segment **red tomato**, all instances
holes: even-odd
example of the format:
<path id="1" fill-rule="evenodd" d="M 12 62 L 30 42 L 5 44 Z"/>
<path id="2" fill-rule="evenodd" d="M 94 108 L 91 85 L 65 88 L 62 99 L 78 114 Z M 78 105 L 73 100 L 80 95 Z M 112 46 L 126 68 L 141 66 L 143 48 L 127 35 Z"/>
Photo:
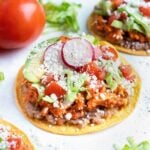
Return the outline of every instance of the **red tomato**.
<path id="1" fill-rule="evenodd" d="M 70 38 L 65 36 L 61 36 L 60 38 L 61 42 L 66 43 L 69 39 L 70 41 Z"/>
<path id="2" fill-rule="evenodd" d="M 45 91 L 45 95 L 48 95 L 55 94 L 58 98 L 64 95 L 66 92 L 63 88 L 59 85 L 58 84 L 56 81 L 52 81 L 46 88 Z"/>
<path id="3" fill-rule="evenodd" d="M 23 150 L 23 146 L 20 138 L 17 138 L 9 137 L 7 141 L 10 143 L 10 148 L 10 150 Z M 16 146 L 14 148 L 14 144 L 11 144 L 11 143 L 15 143 Z"/>
<path id="4" fill-rule="evenodd" d="M 118 54 L 115 49 L 109 46 L 104 46 L 106 45 L 100 47 L 100 48 L 102 51 L 102 58 L 108 60 L 114 60 L 114 61 L 118 58 Z"/>
<path id="5" fill-rule="evenodd" d="M 132 74 L 132 69 L 130 65 L 121 65 L 120 68 L 119 68 L 122 73 L 122 74 L 126 79 L 131 81 L 134 80 L 135 76 L 133 75 Z"/>
<path id="6" fill-rule="evenodd" d="M 44 85 L 48 85 L 51 81 L 55 81 L 54 76 L 53 74 L 47 74 L 46 77 L 41 80 L 41 83 Z"/>
<path id="7" fill-rule="evenodd" d="M 112 3 L 115 8 L 119 7 L 124 1 L 125 0 L 111 0 Z"/>
<path id="8" fill-rule="evenodd" d="M 114 14 L 112 14 L 108 19 L 108 24 L 110 24 L 111 25 L 114 20 L 118 19 L 118 17 Z"/>
<path id="9" fill-rule="evenodd" d="M 150 7 L 146 7 L 148 6 L 144 7 L 139 7 L 140 12 L 145 16 L 150 17 Z"/>
<path id="10" fill-rule="evenodd" d="M 35 40 L 41 33 L 45 24 L 45 15 L 44 11 L 42 7 L 39 3 L 38 0 L 0 0 L 0 48 L 3 49 L 10 49 L 21 48 L 26 46 Z"/>
<path id="11" fill-rule="evenodd" d="M 95 75 L 99 80 L 104 80 L 104 79 L 106 75 L 106 71 L 102 68 L 98 67 L 95 63 L 92 62 L 84 66 L 81 70 L 81 72 L 87 72 L 91 75 Z"/>

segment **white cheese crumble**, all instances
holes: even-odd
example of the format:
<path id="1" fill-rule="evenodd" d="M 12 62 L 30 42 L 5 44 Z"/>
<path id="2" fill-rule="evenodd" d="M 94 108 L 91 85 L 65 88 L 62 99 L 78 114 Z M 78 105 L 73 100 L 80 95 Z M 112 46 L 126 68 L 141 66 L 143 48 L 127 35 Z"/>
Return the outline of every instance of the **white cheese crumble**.
<path id="1" fill-rule="evenodd" d="M 57 98 L 56 94 L 51 94 L 50 96 L 53 100 L 57 101 L 58 98 Z"/>
<path id="2" fill-rule="evenodd" d="M 133 89 L 134 85 L 134 82 L 132 83 L 129 81 L 125 79 L 122 79 L 121 81 L 121 85 L 125 88 L 130 96 L 133 96 L 134 94 L 134 87 Z"/>
<path id="3" fill-rule="evenodd" d="M 60 106 L 59 107 L 59 102 L 57 101 L 53 103 L 53 107 L 55 108 L 59 108 Z"/>
<path id="4" fill-rule="evenodd" d="M 106 98 L 105 94 L 104 93 L 100 93 L 99 95 L 102 100 L 105 100 Z"/>
<path id="5" fill-rule="evenodd" d="M 72 114 L 71 113 L 67 113 L 65 116 L 66 121 L 67 120 L 70 120 L 72 118 Z"/>

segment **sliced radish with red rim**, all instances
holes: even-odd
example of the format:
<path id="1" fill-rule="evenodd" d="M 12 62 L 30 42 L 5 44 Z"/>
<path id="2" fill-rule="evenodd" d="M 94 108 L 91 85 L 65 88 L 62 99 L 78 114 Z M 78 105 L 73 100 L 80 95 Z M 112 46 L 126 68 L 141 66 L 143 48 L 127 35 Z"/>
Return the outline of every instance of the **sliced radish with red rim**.
<path id="1" fill-rule="evenodd" d="M 61 55 L 61 51 L 63 46 L 63 43 L 59 42 L 57 43 L 55 43 L 47 47 L 44 54 L 44 61 L 43 59 L 45 67 L 48 69 L 48 72 L 52 72 L 52 73 L 54 72 L 55 74 L 59 74 L 59 72 L 62 73 L 59 71 L 63 71 L 63 63 Z"/>
<path id="2" fill-rule="evenodd" d="M 62 58 L 65 64 L 69 67 L 74 68 L 72 69 L 77 69 L 85 65 L 90 62 L 95 58 L 94 49 L 91 43 L 84 39 L 78 38 L 74 38 L 68 41 L 63 45 L 61 55 L 62 53 Z"/>

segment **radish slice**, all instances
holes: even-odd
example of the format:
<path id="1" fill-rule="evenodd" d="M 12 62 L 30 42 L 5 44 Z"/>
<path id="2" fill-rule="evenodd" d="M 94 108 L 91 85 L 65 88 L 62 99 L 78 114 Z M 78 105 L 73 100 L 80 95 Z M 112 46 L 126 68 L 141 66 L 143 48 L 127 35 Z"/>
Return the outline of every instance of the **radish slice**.
<path id="1" fill-rule="evenodd" d="M 45 51 L 43 63 L 45 68 L 46 68 L 47 72 L 56 74 L 57 75 L 62 73 L 63 71 L 63 63 L 61 55 L 61 52 L 63 44 L 60 42 L 53 44 L 47 47 L 47 49 Z"/>
<path id="2" fill-rule="evenodd" d="M 96 46 L 94 49 L 95 56 L 94 59 L 97 60 L 101 57 L 102 57 L 102 52 L 99 47 L 100 46 Z"/>
<path id="3" fill-rule="evenodd" d="M 87 64 L 87 63 L 92 61 L 93 60 L 95 56 L 94 52 L 94 48 L 93 47 L 87 40 L 79 38 L 74 38 L 66 42 L 62 48 L 62 53 L 61 51 L 62 57 L 62 59 L 67 66 L 72 68 L 74 69 L 78 69 L 78 68 L 83 66 Z"/>

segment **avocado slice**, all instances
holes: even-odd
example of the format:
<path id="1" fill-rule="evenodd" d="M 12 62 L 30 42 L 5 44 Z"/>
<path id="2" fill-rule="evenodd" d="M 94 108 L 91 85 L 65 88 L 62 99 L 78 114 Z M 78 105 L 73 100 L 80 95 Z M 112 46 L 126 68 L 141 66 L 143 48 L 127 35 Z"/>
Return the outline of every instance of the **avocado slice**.
<path id="1" fill-rule="evenodd" d="M 54 43 L 60 39 L 58 38 L 53 38 L 51 39 L 50 39 L 46 41 L 40 43 L 35 47 L 34 48 L 29 55 L 29 56 L 26 61 L 24 67 L 23 72 L 24 78 L 33 83 L 38 83 L 43 75 L 44 73 L 44 68 L 42 67 L 42 63 L 45 49 L 51 44 Z"/>
<path id="2" fill-rule="evenodd" d="M 33 50 L 30 54 L 28 59 L 27 59 L 25 64 L 24 67 L 23 73 L 25 78 L 29 81 L 33 83 L 37 83 L 41 80 L 40 79 L 44 73 L 44 69 L 42 69 L 41 64 L 43 55 L 42 53 L 38 53 L 34 51 Z"/>

